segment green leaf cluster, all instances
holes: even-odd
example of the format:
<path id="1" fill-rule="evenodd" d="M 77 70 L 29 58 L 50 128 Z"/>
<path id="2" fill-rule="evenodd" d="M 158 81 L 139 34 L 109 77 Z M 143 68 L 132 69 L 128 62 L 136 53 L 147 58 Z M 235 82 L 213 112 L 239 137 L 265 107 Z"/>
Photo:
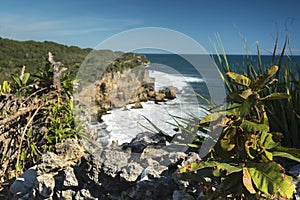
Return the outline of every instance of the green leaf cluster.
<path id="1" fill-rule="evenodd" d="M 267 69 L 265 73 L 252 77 L 231 72 L 226 73 L 229 83 L 233 89 L 229 95 L 230 102 L 226 107 L 221 106 L 211 109 L 212 113 L 200 120 L 199 126 L 207 128 L 209 123 L 214 125 L 209 127 L 211 133 L 222 127 L 221 134 L 216 144 L 211 150 L 204 161 L 200 162 L 195 162 L 181 168 L 179 173 L 188 173 L 189 177 L 194 176 L 205 176 L 208 174 L 218 184 L 214 186 L 218 192 L 213 193 L 216 199 L 218 195 L 225 195 L 232 194 L 239 198 L 245 197 L 249 199 L 266 197 L 271 195 L 283 198 L 291 198 L 295 187 L 290 176 L 286 175 L 284 169 L 278 164 L 274 162 L 274 157 L 283 157 L 300 162 L 300 150 L 286 148 L 281 146 L 280 142 L 282 134 L 270 131 L 269 121 L 265 106 L 265 102 L 289 99 L 290 95 L 278 92 L 270 93 L 268 89 L 275 81 L 274 77 L 280 67 L 272 66 Z M 235 185 L 241 183 L 243 184 L 238 187 Z"/>

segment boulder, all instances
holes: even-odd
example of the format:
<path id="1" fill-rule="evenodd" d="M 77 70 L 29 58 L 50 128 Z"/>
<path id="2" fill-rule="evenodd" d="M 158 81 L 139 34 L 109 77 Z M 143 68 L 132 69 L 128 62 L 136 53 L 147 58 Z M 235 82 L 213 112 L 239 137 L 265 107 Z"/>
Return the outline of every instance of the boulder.
<path id="1" fill-rule="evenodd" d="M 155 97 L 155 102 L 165 102 L 165 97 L 167 96 L 163 93 L 157 92 L 155 92 L 155 96 L 154 99 Z"/>
<path id="2" fill-rule="evenodd" d="M 74 172 L 74 168 L 73 168 L 69 166 L 69 167 L 66 168 L 63 172 L 64 172 L 63 185 L 63 186 L 67 188 L 68 187 L 77 187 L 78 185 L 78 181 Z"/>
<path id="3" fill-rule="evenodd" d="M 35 185 L 34 189 L 37 191 L 37 195 L 34 195 L 36 199 L 39 195 L 40 196 L 43 198 L 48 198 L 52 197 L 54 193 L 55 181 L 53 175 L 54 174 L 43 174 L 39 176 L 36 179 Z"/>
<path id="4" fill-rule="evenodd" d="M 134 106 L 130 107 L 134 109 L 138 109 L 143 108 L 142 104 L 140 102 L 136 102 Z"/>
<path id="5" fill-rule="evenodd" d="M 177 90 L 175 87 L 168 87 L 159 91 L 160 93 L 165 94 L 165 98 L 171 100 L 176 98 Z"/>

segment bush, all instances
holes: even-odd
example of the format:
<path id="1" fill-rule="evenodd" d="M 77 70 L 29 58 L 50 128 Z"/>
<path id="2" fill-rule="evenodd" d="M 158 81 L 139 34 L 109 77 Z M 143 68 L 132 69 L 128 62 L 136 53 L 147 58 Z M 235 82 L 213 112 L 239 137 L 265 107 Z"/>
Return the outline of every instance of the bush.
<path id="1" fill-rule="evenodd" d="M 275 127 L 278 123 L 284 127 L 288 127 L 291 123 L 298 124 L 293 127 L 295 132 L 290 132 L 287 128 L 285 134 L 289 134 L 288 138 L 298 138 L 299 132 L 299 123 L 295 117 L 298 113 L 295 107 L 298 103 L 298 91 L 299 75 L 297 78 L 290 75 L 290 70 L 288 64 L 285 64 L 285 71 L 284 78 L 281 77 L 280 71 L 284 53 L 281 54 L 278 67 L 272 62 L 270 67 L 263 73 L 260 61 L 258 66 L 254 67 L 250 59 L 244 74 L 238 74 L 231 71 L 231 68 L 224 53 L 223 59 L 220 55 L 216 55 L 222 68 L 220 72 L 228 91 L 229 101 L 227 106 L 223 105 L 217 106 L 209 110 L 211 113 L 199 121 L 199 130 L 209 129 L 208 134 L 212 134 L 216 131 L 221 130 L 221 134 L 216 144 L 202 162 L 194 162 L 180 168 L 180 178 L 190 180 L 196 180 L 203 184 L 206 189 L 206 197 L 210 199 L 224 198 L 241 199 L 246 199 L 291 198 L 295 188 L 292 177 L 285 174 L 285 170 L 280 164 L 275 162 L 274 157 L 281 157 L 298 162 L 300 162 L 300 149 L 286 148 L 281 145 L 281 141 L 283 134 L 277 131 L 282 129 Z M 287 119 L 280 121 L 274 121 L 274 119 L 282 119 L 290 115 L 295 115 L 289 123 Z M 260 53 L 258 48 L 258 60 L 260 60 Z M 275 58 L 276 46 L 275 47 L 273 58 Z M 283 143 L 283 144 L 289 143 L 290 139 Z M 294 84 L 290 85 L 293 79 Z"/>
<path id="2" fill-rule="evenodd" d="M 2 83 L 0 102 L 0 144 L 1 148 L 0 155 L 0 181 L 3 183 L 16 177 L 25 170 L 37 163 L 42 154 L 48 151 L 55 151 L 55 145 L 65 138 L 74 137 L 76 138 L 80 132 L 75 127 L 73 115 L 73 109 L 72 92 L 74 79 L 70 78 L 67 71 L 60 78 L 60 83 L 56 86 L 53 81 L 54 74 L 61 72 L 62 68 L 55 72 L 53 69 L 55 62 L 49 61 L 47 71 L 40 73 L 48 76 L 41 76 L 34 81 L 29 82 L 30 74 L 25 72 L 25 68 L 20 76 L 13 76 L 14 81 L 10 84 L 6 81 Z M 57 87 L 61 84 L 61 88 Z"/>

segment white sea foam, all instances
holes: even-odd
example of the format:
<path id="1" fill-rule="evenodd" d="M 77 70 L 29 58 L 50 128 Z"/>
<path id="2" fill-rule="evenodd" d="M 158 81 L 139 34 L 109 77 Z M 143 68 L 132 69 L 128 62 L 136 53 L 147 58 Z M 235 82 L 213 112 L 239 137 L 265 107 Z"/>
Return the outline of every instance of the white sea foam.
<path id="1" fill-rule="evenodd" d="M 131 109 L 131 105 L 127 105 L 125 110 L 124 108 L 112 110 L 109 115 L 104 115 L 102 118 L 107 125 L 107 129 L 110 133 L 110 143 L 117 140 L 120 144 L 125 142 L 129 142 L 139 133 L 151 130 L 155 131 L 155 129 L 146 119 L 148 119 L 160 129 L 165 133 L 171 135 L 176 133 L 172 130 L 176 127 L 168 123 L 175 123 L 174 119 L 169 115 L 173 115 L 184 118 L 189 118 L 191 114 L 200 117 L 203 113 L 201 109 L 194 104 L 188 104 L 180 101 L 181 97 L 177 97 L 179 98 L 159 105 L 151 101 L 146 102 L 142 102 L 143 109 Z"/>
<path id="2" fill-rule="evenodd" d="M 197 77 L 184 77 L 184 79 L 186 82 L 193 83 L 198 83 L 205 82 L 204 79 Z"/>
<path id="3" fill-rule="evenodd" d="M 154 70 L 149 70 L 149 76 L 155 78 L 155 90 L 159 90 L 165 87 L 167 87 L 171 86 L 176 87 L 179 91 L 183 90 L 184 87 L 188 87 L 190 82 L 191 83 L 193 82 L 195 83 L 204 82 L 204 80 L 202 78 L 196 77 L 185 76 L 181 74 L 170 74 Z"/>

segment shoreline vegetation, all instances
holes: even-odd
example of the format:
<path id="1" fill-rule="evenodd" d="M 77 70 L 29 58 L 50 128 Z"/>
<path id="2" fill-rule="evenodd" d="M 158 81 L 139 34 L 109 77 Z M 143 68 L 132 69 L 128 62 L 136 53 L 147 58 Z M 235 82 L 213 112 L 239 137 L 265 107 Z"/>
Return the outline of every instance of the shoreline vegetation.
<path id="1" fill-rule="evenodd" d="M 80 143 L 86 136 L 80 124 L 73 115 L 73 88 L 75 81 L 74 73 L 84 73 L 77 70 L 90 49 L 81 50 L 76 47 L 68 47 L 50 42 L 38 43 L 31 41 L 23 43 L 0 38 L 0 48 L 7 48 L 11 41 L 10 48 L 17 47 L 15 51 L 6 50 L 0 57 L 0 64 L 9 64 L 7 69 L 0 68 L 7 79 L 0 82 L 0 197 L 7 198 L 51 198 L 71 196 L 77 199 L 87 196 L 95 198 L 105 198 L 109 199 L 120 198 L 129 199 L 137 197 L 138 191 L 150 191 L 149 199 L 168 188 L 165 199 L 199 198 L 210 199 L 289 199 L 299 197 L 300 151 L 300 106 L 300 72 L 299 63 L 293 61 L 286 53 L 289 43 L 288 37 L 277 60 L 275 59 L 278 46 L 276 41 L 271 63 L 262 63 L 259 48 L 256 56 L 258 62 L 254 64 L 251 56 L 245 58 L 245 67 L 242 72 L 236 72 L 228 61 L 227 56 L 221 47 L 222 54 L 216 53 L 215 57 L 220 66 L 220 74 L 228 91 L 227 106 L 210 104 L 207 109 L 208 115 L 201 119 L 186 119 L 184 124 L 174 124 L 175 129 L 181 130 L 181 133 L 173 136 L 166 135 L 153 125 L 156 131 L 150 136 L 137 136 L 131 143 L 103 150 L 99 155 L 91 153 L 87 146 Z M 95 86 L 98 96 L 93 100 L 97 106 L 104 106 L 94 113 L 98 116 L 111 109 L 125 106 L 127 102 L 136 103 L 146 100 L 163 101 L 169 94 L 171 98 L 176 98 L 175 88 L 167 88 L 163 91 L 156 92 L 144 66 L 150 64 L 144 56 L 136 54 L 125 54 L 103 50 L 101 61 L 108 67 L 106 73 L 87 81 L 86 85 L 99 81 Z M 211 139 L 197 135 L 199 131 L 212 136 L 220 130 L 221 134 L 216 144 L 204 158 L 200 159 L 198 155 L 204 140 Z M 68 173 L 73 173 L 77 183 L 64 185 Z M 188 147 L 186 153 L 168 151 L 180 146 Z M 114 191 L 108 192 L 110 183 L 116 183 L 114 196 L 110 196 Z M 42 52 L 37 52 L 31 49 L 35 44 L 39 44 Z M 141 163 L 137 163 L 131 154 L 140 155 Z M 54 51 L 48 54 L 47 60 L 43 60 L 45 49 Z M 168 156 L 170 166 L 162 166 L 160 162 L 165 162 Z M 88 180 L 89 188 L 83 188 L 81 184 Z M 93 172 L 80 172 L 88 166 Z M 100 61 L 88 57 L 91 63 Z M 186 185 L 177 184 L 182 180 L 186 181 Z M 57 161 L 65 157 L 64 164 Z M 83 92 L 82 97 L 92 98 Z M 119 87 L 119 80 L 122 80 L 123 87 Z M 15 66 L 23 66 L 27 66 L 17 70 Z M 182 138 L 173 143 L 175 137 Z M 73 142 L 65 144 L 71 137 Z M 26 173 L 36 175 L 27 177 Z M 101 161 L 101 154 L 106 159 Z M 187 143 L 187 138 L 193 139 Z M 133 82 L 134 89 L 130 88 Z"/>

